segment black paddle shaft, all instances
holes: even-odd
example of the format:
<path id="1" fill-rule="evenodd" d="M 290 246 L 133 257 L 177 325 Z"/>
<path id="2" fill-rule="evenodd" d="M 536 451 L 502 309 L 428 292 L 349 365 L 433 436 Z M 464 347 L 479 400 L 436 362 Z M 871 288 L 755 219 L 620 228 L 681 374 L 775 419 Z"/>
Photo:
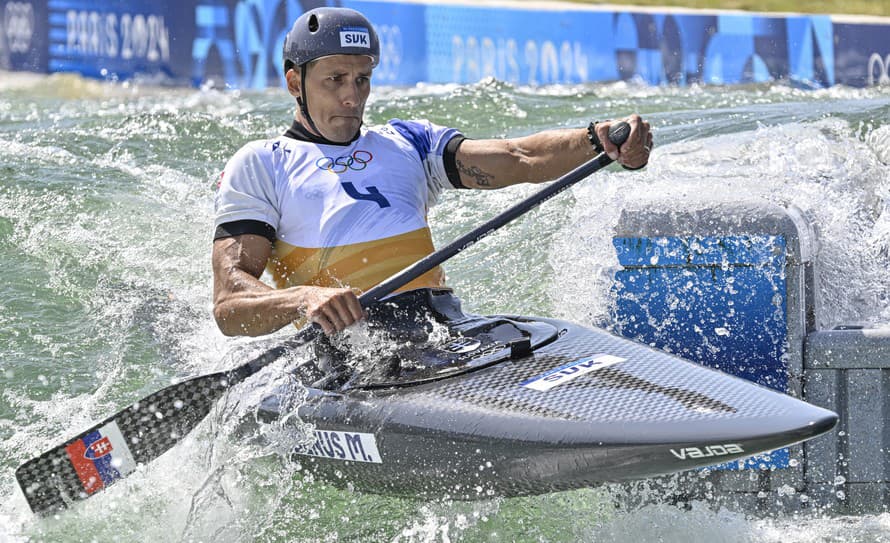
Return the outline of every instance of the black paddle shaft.
<path id="1" fill-rule="evenodd" d="M 296 335 L 251 361 L 231 370 L 192 378 L 157 391 L 54 448 L 20 466 L 16 471 L 16 477 L 34 513 L 45 515 L 63 509 L 73 502 L 85 499 L 129 474 L 139 464 L 150 462 L 177 444 L 210 413 L 216 401 L 235 385 L 266 367 L 292 349 L 303 345 L 317 337 L 321 330 L 317 323 L 301 329 Z M 457 254 L 489 234 L 612 162 L 604 152 L 566 174 L 542 190 L 446 246 L 391 277 L 360 296 L 359 300 L 365 307 L 389 294 Z M 629 124 L 620 121 L 611 127 L 609 138 L 617 147 L 625 142 L 630 132 Z"/>

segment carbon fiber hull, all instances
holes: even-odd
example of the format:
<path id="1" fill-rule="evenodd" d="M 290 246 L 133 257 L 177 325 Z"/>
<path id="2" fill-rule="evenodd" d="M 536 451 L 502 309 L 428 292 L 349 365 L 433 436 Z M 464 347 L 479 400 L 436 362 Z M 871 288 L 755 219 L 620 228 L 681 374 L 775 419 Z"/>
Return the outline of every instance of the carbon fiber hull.
<path id="1" fill-rule="evenodd" d="M 310 388 L 307 400 L 297 409 L 300 420 L 314 425 L 316 442 L 293 451 L 305 468 L 330 482 L 380 493 L 447 496 L 457 499 L 471 499 L 491 495 L 520 496 L 592 486 L 605 482 L 638 479 L 728 462 L 802 441 L 832 429 L 838 417 L 833 412 L 610 334 L 551 319 L 535 319 L 558 328 L 558 338 L 531 353 L 447 378 L 407 386 L 337 392 Z M 280 417 L 281 396 L 266 397 L 260 408 L 260 416 L 268 422 Z"/>

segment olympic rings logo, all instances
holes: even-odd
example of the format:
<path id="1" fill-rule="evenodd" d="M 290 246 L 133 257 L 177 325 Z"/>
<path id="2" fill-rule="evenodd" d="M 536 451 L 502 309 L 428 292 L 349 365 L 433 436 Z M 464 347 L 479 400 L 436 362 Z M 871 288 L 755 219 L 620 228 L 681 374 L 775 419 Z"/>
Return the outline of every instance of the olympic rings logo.
<path id="1" fill-rule="evenodd" d="M 873 53 L 869 59 L 868 68 L 868 80 L 869 86 L 890 84 L 890 53 L 883 59 L 879 53 Z"/>
<path id="2" fill-rule="evenodd" d="M 23 2 L 11 2 L 6 4 L 4 11 L 4 26 L 9 46 L 9 50 L 13 53 L 24 53 L 29 51 L 34 32 L 35 22 L 34 12 L 31 4 Z"/>
<path id="3" fill-rule="evenodd" d="M 319 169 L 328 171 L 337 174 L 343 173 L 348 170 L 359 171 L 364 170 L 373 158 L 372 153 L 364 150 L 356 150 L 350 155 L 337 157 L 335 158 L 324 156 L 318 159 L 315 164 Z"/>

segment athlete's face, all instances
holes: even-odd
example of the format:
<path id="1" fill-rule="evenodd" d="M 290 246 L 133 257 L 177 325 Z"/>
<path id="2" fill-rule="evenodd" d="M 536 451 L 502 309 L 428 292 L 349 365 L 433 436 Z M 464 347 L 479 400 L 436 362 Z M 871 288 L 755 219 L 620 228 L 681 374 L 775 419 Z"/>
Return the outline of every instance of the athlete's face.
<path id="1" fill-rule="evenodd" d="M 332 55 L 307 64 L 305 82 L 309 113 L 321 136 L 335 142 L 344 142 L 352 140 L 361 126 L 365 104 L 370 92 L 370 80 L 372 71 L 371 58 L 359 55 Z M 296 97 L 301 96 L 300 92 L 301 78 L 298 70 L 288 70 L 287 76 L 289 92 Z M 314 132 L 302 116 L 302 112 L 298 109 L 298 117 L 306 128 Z"/>

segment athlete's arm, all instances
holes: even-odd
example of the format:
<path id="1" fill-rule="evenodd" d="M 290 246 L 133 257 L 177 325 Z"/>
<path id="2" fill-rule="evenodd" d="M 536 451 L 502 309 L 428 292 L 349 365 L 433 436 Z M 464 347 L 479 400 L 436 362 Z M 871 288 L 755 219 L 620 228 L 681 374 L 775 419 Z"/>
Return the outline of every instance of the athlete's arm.
<path id="1" fill-rule="evenodd" d="M 243 234 L 236 236 L 218 239 L 213 243 L 212 260 L 214 280 L 214 316 L 221 331 L 228 336 L 240 335 L 257 336 L 271 333 L 301 318 L 306 318 L 319 324 L 327 335 L 340 331 L 363 317 L 363 311 L 356 295 L 348 289 L 301 286 L 284 289 L 274 289 L 259 280 L 271 255 L 272 243 L 263 235 Z"/>
<path id="2" fill-rule="evenodd" d="M 500 188 L 523 182 L 539 183 L 552 180 L 570 171 L 594 156 L 595 152 L 589 140 L 586 128 L 576 129 L 550 130 L 523 137 L 509 139 L 463 140 L 455 156 L 455 162 L 463 187 L 483 189 Z M 611 121 L 597 123 L 596 132 L 607 154 L 629 168 L 639 168 L 647 163 L 652 142 L 649 124 L 635 114 L 624 120 L 631 125 L 630 135 L 620 149 L 610 142 L 607 137 Z"/>

